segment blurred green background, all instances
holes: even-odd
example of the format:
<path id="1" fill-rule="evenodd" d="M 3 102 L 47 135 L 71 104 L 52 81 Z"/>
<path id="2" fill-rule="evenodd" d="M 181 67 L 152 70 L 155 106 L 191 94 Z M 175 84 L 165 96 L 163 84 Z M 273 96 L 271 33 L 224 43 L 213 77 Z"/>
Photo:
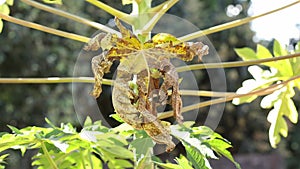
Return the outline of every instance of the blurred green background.
<path id="1" fill-rule="evenodd" d="M 72 77 L 76 60 L 84 44 L 82 43 L 41 32 L 6 22 L 0 37 L 0 77 L 49 77 L 53 76 L 66 77 Z M 69 122 L 81 128 L 74 109 L 72 97 L 72 84 L 0 84 L 0 131 L 9 131 L 7 124 L 21 128 L 28 126 L 45 126 L 45 116 L 56 124 Z M 231 142 L 234 146 L 231 150 L 235 156 L 250 154 L 247 158 L 252 158 L 259 154 L 266 156 L 275 154 L 283 161 L 270 161 L 266 163 L 283 163 L 283 168 L 294 169 L 300 168 L 298 160 L 300 156 L 300 124 L 290 126 L 290 133 L 287 139 L 283 139 L 278 149 L 274 150 L 270 146 L 268 140 L 268 129 L 270 125 L 267 121 L 267 114 L 269 110 L 262 110 L 259 106 L 259 98 L 254 103 L 237 106 L 227 103 L 220 124 L 216 130 Z M 201 29 L 208 28 L 215 25 L 240 18 L 246 17 L 250 2 L 245 0 L 181 0 L 167 13 L 186 19 Z M 11 9 L 11 15 L 23 19 L 46 25 L 50 27 L 73 32 L 90 37 L 96 30 L 87 26 L 38 10 L 16 0 L 14 5 Z M 252 40 L 254 34 L 248 25 L 241 26 L 207 36 L 223 61 L 234 61 L 239 60 L 233 49 L 247 46 L 255 49 L 255 44 Z M 83 1 L 75 1 L 65 0 L 63 5 L 55 7 L 106 25 L 113 16 Z M 246 67 L 225 69 L 227 87 L 227 91 L 233 92 L 241 86 L 242 81 L 250 77 Z M 30 168 L 30 152 L 26 153 L 24 158 L 20 159 L 20 153 L 11 151 L 12 155 L 8 159 L 8 168 Z M 101 109 L 105 117 L 113 110 L 111 106 L 110 93 L 104 95 L 98 100 L 99 104 L 106 105 L 105 110 Z M 201 89 L 210 90 L 210 84 L 206 73 L 196 73 L 198 82 Z M 226 11 L 227 6 L 241 4 L 243 10 L 236 16 L 227 16 Z M 129 13 L 131 10 L 130 6 L 122 6 L 120 1 L 101 0 L 105 3 Z M 197 119 L 197 123 L 202 125 L 209 109 L 204 107 Z M 296 95 L 294 102 L 299 110 L 300 97 Z M 165 2 L 162 0 L 154 1 L 153 5 Z M 264 41 L 263 44 L 271 46 L 270 42 Z"/>

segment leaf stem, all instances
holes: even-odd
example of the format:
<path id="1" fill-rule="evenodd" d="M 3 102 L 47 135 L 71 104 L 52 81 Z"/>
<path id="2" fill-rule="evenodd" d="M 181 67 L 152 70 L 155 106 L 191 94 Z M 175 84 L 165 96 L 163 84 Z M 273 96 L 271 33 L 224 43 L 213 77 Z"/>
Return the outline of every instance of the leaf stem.
<path id="1" fill-rule="evenodd" d="M 193 70 L 209 69 L 216 68 L 229 68 L 245 66 L 253 65 L 262 63 L 275 61 L 287 59 L 298 57 L 300 56 L 300 53 L 294 53 L 296 54 L 291 54 L 283 56 L 269 58 L 253 60 L 245 61 L 224 62 L 222 63 L 210 63 L 200 64 L 196 64 L 185 66 L 180 67 L 176 68 L 177 72 L 181 72 Z"/>
<path id="2" fill-rule="evenodd" d="M 111 28 L 96 22 L 91 21 L 89 20 L 75 15 L 58 9 L 45 5 L 35 1 L 29 0 L 20 0 L 23 2 L 29 5 L 42 10 L 52 13 L 56 15 L 58 15 L 62 17 L 67 18 L 74 21 L 81 23 L 103 31 L 117 34 L 121 34 L 119 32 Z"/>
<path id="3" fill-rule="evenodd" d="M 41 141 L 41 145 L 42 149 L 46 156 L 46 157 L 48 160 L 50 164 L 53 169 L 58 169 L 58 168 L 53 160 L 50 155 L 45 145 L 44 141 Z"/>
<path id="4" fill-rule="evenodd" d="M 142 31 L 141 29 L 142 34 L 150 32 L 159 20 L 172 6 L 178 2 L 178 0 L 169 0 L 156 7 L 152 8 L 151 8 L 149 12 L 151 13 L 155 13 L 152 17 L 142 29 Z"/>
<path id="5" fill-rule="evenodd" d="M 271 85 L 268 87 L 250 92 L 245 94 L 234 94 L 221 98 L 211 100 L 195 104 L 189 106 L 183 107 L 182 112 L 182 113 L 187 112 L 191 110 L 197 109 L 208 106 L 216 104 L 222 103 L 233 100 L 235 98 L 239 98 L 247 96 L 255 95 L 259 96 L 266 95 L 272 93 L 277 90 L 285 86 L 290 82 L 296 80 L 300 78 L 300 74 L 299 76 L 295 76 L 287 80 L 280 83 Z M 160 113 L 158 116 L 159 119 L 163 119 L 168 118 L 173 116 L 173 111 L 166 111 L 168 112 Z"/>
<path id="6" fill-rule="evenodd" d="M 49 77 L 45 78 L 0 78 L 0 85 L 2 82 L 2 84 L 6 83 L 7 84 L 43 84 L 62 83 L 94 83 L 94 78 L 92 77 Z M 112 85 L 113 81 L 108 79 L 103 79 L 102 83 L 106 85 Z"/>
<path id="7" fill-rule="evenodd" d="M 92 77 L 49 77 L 45 78 L 0 78 L 0 84 L 47 84 L 66 83 L 94 83 L 94 78 Z M 180 94 L 184 96 L 195 96 L 214 97 L 224 97 L 232 94 L 234 93 L 226 92 L 216 92 L 200 90 L 180 90 Z M 103 79 L 102 84 L 107 85 L 113 85 L 113 80 L 105 79 Z"/>
<path id="8" fill-rule="evenodd" d="M 74 40 L 86 43 L 87 42 L 91 39 L 90 38 L 79 35 L 72 33 L 66 32 L 52 28 L 47 27 L 42 25 L 31 22 L 16 18 L 0 13 L 0 18 L 1 18 L 7 21 L 24 26 L 30 28 L 38 30 L 52 34 L 63 37 Z"/>
<path id="9" fill-rule="evenodd" d="M 122 12 L 113 8 L 108 5 L 107 5 L 100 1 L 94 0 L 85 0 L 88 2 L 92 4 L 114 16 L 119 18 L 121 20 L 131 25 L 133 25 L 134 19 L 133 17 L 128 14 Z"/>
<path id="10" fill-rule="evenodd" d="M 232 28 L 248 23 L 258 18 L 274 13 L 292 6 L 297 4 L 300 3 L 300 1 L 298 0 L 294 2 L 287 5 L 270 11 L 257 15 L 248 17 L 241 19 L 236 20 L 222 24 L 216 26 L 203 30 L 198 31 L 184 36 L 177 38 L 180 39 L 182 41 L 188 41 L 206 35 L 218 32 Z"/>

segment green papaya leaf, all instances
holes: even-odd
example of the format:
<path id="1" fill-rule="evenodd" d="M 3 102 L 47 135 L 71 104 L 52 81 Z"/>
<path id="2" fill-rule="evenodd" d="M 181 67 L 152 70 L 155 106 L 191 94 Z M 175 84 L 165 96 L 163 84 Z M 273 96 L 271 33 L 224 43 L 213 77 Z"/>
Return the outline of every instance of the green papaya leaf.
<path id="1" fill-rule="evenodd" d="M 13 133 L 18 134 L 22 134 L 22 132 L 20 130 L 13 126 L 8 125 L 8 126 L 11 130 Z"/>
<path id="2" fill-rule="evenodd" d="M 276 148 L 281 139 L 281 136 L 286 137 L 287 137 L 288 133 L 288 128 L 285 119 L 286 116 L 292 123 L 297 123 L 298 119 L 298 113 L 294 104 L 294 103 L 291 98 L 292 96 L 293 98 L 294 94 L 293 88 L 288 86 L 289 87 L 285 87 L 280 90 L 281 92 L 278 99 L 274 103 L 274 108 L 269 112 L 268 116 L 268 120 L 271 124 L 269 131 L 269 139 L 270 143 L 273 148 Z"/>
<path id="3" fill-rule="evenodd" d="M 14 2 L 14 0 L 6 0 L 6 4 L 9 4 L 7 5 L 12 6 Z"/>
<path id="4" fill-rule="evenodd" d="M 10 10 L 7 4 L 5 3 L 1 5 L 0 6 L 0 13 L 7 15 L 10 13 Z"/>
<path id="5" fill-rule="evenodd" d="M 91 126 L 92 125 L 92 121 L 90 117 L 88 115 L 84 123 L 83 127 Z"/>
<path id="6" fill-rule="evenodd" d="M 255 51 L 253 49 L 246 47 L 242 48 L 236 48 L 234 49 L 236 53 L 237 53 L 239 57 L 240 57 L 245 61 L 258 59 L 257 58 Z"/>
<path id="7" fill-rule="evenodd" d="M 190 165 L 189 161 L 184 157 L 186 156 L 180 155 L 180 157 L 175 159 L 175 160 L 179 166 L 180 166 L 184 169 L 192 169 L 194 168 Z"/>
<path id="8" fill-rule="evenodd" d="M 284 59 L 286 60 L 282 60 L 275 62 L 274 62 L 272 66 L 277 69 L 278 69 L 278 72 L 283 76 L 292 76 L 293 74 L 293 69 L 291 64 L 290 62 L 294 59 Z M 275 57 L 284 56 L 284 55 L 288 55 L 290 53 L 276 40 L 274 40 L 273 47 L 273 52 Z"/>
<path id="9" fill-rule="evenodd" d="M 154 144 L 153 140 L 149 137 L 145 137 L 147 138 L 138 138 L 134 140 L 130 143 L 130 148 L 135 150 L 135 154 L 136 154 L 138 160 L 144 156 L 149 152 L 149 150 L 153 148 L 155 144 Z"/>
<path id="10" fill-rule="evenodd" d="M 184 157 L 186 156 L 180 155 L 180 157 L 175 159 L 175 160 L 177 164 L 168 163 L 154 162 L 155 163 L 161 167 L 165 169 L 193 169 L 193 167 L 191 166 L 189 161 L 187 161 L 189 160 Z M 203 169 L 207 169 L 205 167 L 205 165 Z"/>
<path id="11" fill-rule="evenodd" d="M 0 20 L 0 33 L 2 33 L 3 27 L 3 22 L 1 18 Z"/>
<path id="12" fill-rule="evenodd" d="M 283 48 L 279 42 L 275 39 L 273 45 L 273 52 L 275 57 L 287 55 L 288 54 L 287 50 Z"/>
<path id="13" fill-rule="evenodd" d="M 137 164 L 135 168 L 136 169 L 152 169 L 154 168 L 154 164 L 151 157 L 152 157 L 150 151 L 151 153 L 150 149 L 147 153 L 138 160 L 137 159 Z"/>
<path id="14" fill-rule="evenodd" d="M 122 0 L 122 5 L 127 5 L 132 4 L 134 0 Z"/>
<path id="15" fill-rule="evenodd" d="M 273 107 L 275 102 L 279 99 L 280 99 L 281 92 L 282 91 L 278 90 L 274 92 L 273 93 L 268 95 L 263 98 L 260 104 L 261 107 L 265 109 L 268 109 Z"/>
<path id="16" fill-rule="evenodd" d="M 272 58 L 273 56 L 269 50 L 265 47 L 259 44 L 257 44 L 257 54 L 256 52 L 257 59 L 259 59 Z"/>
<path id="17" fill-rule="evenodd" d="M 245 80 L 242 84 L 242 87 L 240 88 L 235 92 L 238 94 L 245 94 L 251 92 L 255 90 L 261 89 L 268 86 L 270 84 L 275 80 L 263 80 L 257 81 L 253 79 L 247 79 L 249 80 Z M 232 102 L 234 105 L 238 105 L 244 103 L 249 103 L 256 99 L 259 96 L 255 95 L 249 95 L 251 96 L 246 96 L 238 98 L 234 98 Z"/>
<path id="18" fill-rule="evenodd" d="M 185 143 L 183 143 L 184 146 L 186 150 L 187 156 L 187 157 L 192 163 L 195 169 L 211 169 L 211 167 L 208 161 L 197 149 L 192 146 L 189 145 Z"/>
<path id="19" fill-rule="evenodd" d="M 228 148 L 232 147 L 231 144 L 224 140 L 218 139 L 213 139 L 205 141 L 212 147 L 212 149 L 220 155 L 221 155 L 227 158 L 233 163 L 235 164 L 236 168 L 240 169 L 241 168 L 239 164 L 236 162 L 231 154 L 228 150 Z"/>
<path id="20" fill-rule="evenodd" d="M 108 166 L 110 168 L 120 169 L 129 168 L 133 168 L 133 164 L 126 160 L 122 159 L 117 159 L 109 161 Z"/>
<path id="21" fill-rule="evenodd" d="M 0 167 L 1 169 L 1 165 L 6 164 L 5 160 L 4 162 L 5 158 L 6 158 L 10 155 L 8 154 L 4 154 L 0 156 Z"/>
<path id="22" fill-rule="evenodd" d="M 118 114 L 112 114 L 108 117 L 111 117 L 118 121 L 118 122 L 123 123 L 124 123 L 123 118 L 122 120 Z"/>
<path id="23" fill-rule="evenodd" d="M 154 162 L 157 164 L 157 165 L 164 169 L 185 169 L 183 168 L 177 164 L 167 163 Z"/>

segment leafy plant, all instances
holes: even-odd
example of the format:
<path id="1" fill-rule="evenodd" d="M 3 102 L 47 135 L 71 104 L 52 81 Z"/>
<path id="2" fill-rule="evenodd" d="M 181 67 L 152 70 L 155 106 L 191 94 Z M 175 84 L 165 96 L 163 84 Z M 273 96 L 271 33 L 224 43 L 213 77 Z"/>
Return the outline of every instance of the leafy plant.
<path id="1" fill-rule="evenodd" d="M 171 125 L 171 134 L 177 138 L 183 145 L 186 151 L 186 157 L 182 154 L 174 160 L 177 164 L 161 161 L 152 155 L 152 149 L 155 145 L 151 138 L 143 131 L 139 131 L 124 123 L 114 128 L 108 128 L 102 125 L 100 121 L 92 123 L 91 119 L 87 118 L 81 131 L 77 132 L 71 124 L 63 124 L 59 127 L 54 126 L 50 121 L 45 119 L 50 127 L 46 128 L 38 127 L 28 127 L 21 129 L 9 126 L 13 134 L 1 133 L 0 144 L 0 152 L 4 152 L 8 149 L 16 149 L 21 151 L 22 155 L 29 149 L 38 149 L 38 153 L 33 158 L 32 164 L 40 168 L 87 168 L 100 168 L 106 166 L 110 168 L 152 168 L 156 167 L 169 168 L 211 168 L 208 158 L 216 159 L 221 155 L 226 157 L 234 163 L 236 167 L 240 168 L 239 164 L 235 162 L 229 150 L 232 144 L 206 126 L 193 126 L 194 122 L 186 122 L 181 125 Z M 261 104 L 264 109 L 274 107 L 269 114 L 268 119 L 271 123 L 269 135 L 271 146 L 276 147 L 280 140 L 280 135 L 287 137 L 287 125 L 284 117 L 288 118 L 291 122 L 296 123 L 298 118 L 298 114 L 291 99 L 294 95 L 294 87 L 299 87 L 300 82 L 299 55 L 299 43 L 296 53 L 288 52 L 275 41 L 273 52 L 274 56 L 264 47 L 258 44 L 256 53 L 250 48 L 236 49 L 237 54 L 245 60 L 240 62 L 198 64 L 177 68 L 176 71 L 197 70 L 206 68 L 235 67 L 262 64 L 269 69 L 252 66 L 248 69 L 254 78 L 244 82 L 242 87 L 236 93 L 225 93 L 209 91 L 202 92 L 194 91 L 180 91 L 180 94 L 212 96 L 220 96 L 220 98 L 182 108 L 182 112 L 193 109 L 232 100 L 234 104 L 239 104 L 253 101 L 257 96 L 266 95 Z M 133 9 L 131 14 L 124 13 L 96 0 L 86 0 L 86 1 L 119 18 L 124 22 L 132 26 L 133 31 L 142 42 L 146 41 L 151 38 L 149 33 L 163 14 L 179 0 L 168 0 L 157 6 L 151 7 L 151 0 L 123 0 L 122 4 L 131 4 Z M 0 18 L 21 25 L 85 43 L 91 38 L 58 30 L 9 16 L 9 5 L 13 5 L 12 0 L 0 1 Z M 177 38 L 181 41 L 188 41 L 202 36 L 242 25 L 258 18 L 294 5 L 300 2 L 298 1 L 285 6 L 262 14 L 223 24 Z M 120 33 L 106 26 L 30 0 L 21 0 L 24 2 L 35 7 L 90 26 L 103 31 L 120 35 Z M 85 79 L 76 76 L 75 78 L 62 78 L 22 79 L 14 78 L 8 79 L 0 78 L 1 83 L 37 83 L 94 82 L 93 78 Z M 172 116 L 172 112 L 165 112 L 158 115 L 159 120 Z M 0 167 L 4 169 L 4 161 L 8 154 L 0 155 Z M 43 0 L 49 3 L 61 4 L 62 0 Z M 103 79 L 102 83 L 106 85 L 112 85 L 111 79 Z M 2 30 L 3 24 L 1 19 L 0 27 Z"/>
<path id="2" fill-rule="evenodd" d="M 104 166 L 111 168 L 138 168 L 148 168 L 157 165 L 166 168 L 173 166 L 185 168 L 187 166 L 198 168 L 210 168 L 208 158 L 217 158 L 213 151 L 220 155 L 224 155 L 232 161 L 239 167 L 230 154 L 227 148 L 231 147 L 230 143 L 207 127 L 198 127 L 188 128 L 184 126 L 173 126 L 172 130 L 176 137 L 182 140 L 188 153 L 187 159 L 183 155 L 177 159 L 178 164 L 163 163 L 152 158 L 149 154 L 154 145 L 152 139 L 143 131 L 135 130 L 127 124 L 124 123 L 119 126 L 110 129 L 102 125 L 100 120 L 92 123 L 91 118 L 87 118 L 81 131 L 77 132 L 75 128 L 69 123 L 63 124 L 59 127 L 54 126 L 47 118 L 46 121 L 50 127 L 46 128 L 36 127 L 27 127 L 22 129 L 18 129 L 12 126 L 9 126 L 14 134 L 4 133 L 0 139 L 0 153 L 8 149 L 13 149 L 20 150 L 23 156 L 28 149 L 39 149 L 38 153 L 33 158 L 32 166 L 36 166 L 40 169 L 47 168 L 59 169 L 70 168 L 101 168 Z M 4 153 L 1 157 L 0 167 L 4 167 L 3 160 L 9 155 Z M 185 135 L 191 136 L 186 139 Z M 192 161 L 192 164 L 186 160 Z M 136 138 L 133 140 L 133 135 Z M 185 124 L 192 124 L 187 122 Z"/>
<path id="3" fill-rule="evenodd" d="M 273 108 L 269 113 L 268 120 L 271 124 L 269 131 L 269 138 L 271 146 L 275 148 L 280 141 L 280 136 L 287 137 L 288 133 L 288 127 L 285 118 L 289 119 L 293 123 L 298 123 L 298 113 L 292 98 L 295 94 L 294 87 L 300 88 L 299 81 L 300 67 L 299 68 L 300 61 L 300 57 L 295 58 L 273 62 L 263 63 L 261 64 L 268 67 L 268 69 L 265 69 L 258 66 L 251 66 L 247 69 L 253 77 L 253 79 L 249 79 L 243 82 L 243 86 L 237 90 L 237 93 L 242 94 L 248 93 L 257 90 L 265 88 L 273 84 L 279 84 L 275 91 L 268 95 L 263 98 L 260 104 L 262 108 L 267 109 Z M 269 58 L 277 57 L 297 52 L 299 52 L 300 43 L 299 42 L 296 48 L 296 51 L 289 52 L 281 46 L 277 40 L 275 40 L 273 46 L 273 56 L 268 49 L 261 45 L 257 45 L 257 50 L 256 52 L 249 48 L 236 49 L 237 54 L 244 60 L 266 59 Z M 233 102 L 236 105 L 244 103 L 250 103 L 259 96 L 254 94 L 249 96 L 234 99 Z"/>

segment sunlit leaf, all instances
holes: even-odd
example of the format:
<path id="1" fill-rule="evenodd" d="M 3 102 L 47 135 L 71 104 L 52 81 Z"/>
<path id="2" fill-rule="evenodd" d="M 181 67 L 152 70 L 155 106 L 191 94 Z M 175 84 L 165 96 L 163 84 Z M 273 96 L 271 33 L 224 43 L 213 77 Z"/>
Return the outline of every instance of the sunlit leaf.
<path id="1" fill-rule="evenodd" d="M 177 164 L 168 163 L 164 163 L 154 162 L 162 168 L 165 169 L 185 169 L 183 168 Z"/>
<path id="2" fill-rule="evenodd" d="M 187 154 L 187 158 L 191 161 L 195 169 L 211 169 L 211 167 L 209 163 L 205 157 L 205 156 L 202 155 L 197 149 L 192 146 L 187 144 L 183 144 L 185 148 Z"/>
<path id="3" fill-rule="evenodd" d="M 13 5 L 14 1 L 15 0 L 6 0 L 6 4 L 7 4 L 11 6 Z"/>
<path id="4" fill-rule="evenodd" d="M 152 169 L 154 168 L 154 164 L 152 160 L 152 153 L 151 155 L 152 150 L 148 149 L 150 150 L 138 160 L 137 159 L 137 164 L 135 168 L 136 169 Z"/>
<path id="5" fill-rule="evenodd" d="M 62 0 L 43 0 L 43 2 L 51 4 L 55 4 L 62 5 Z"/>
<path id="6" fill-rule="evenodd" d="M 282 76 L 292 76 L 293 74 L 293 72 L 292 67 L 290 63 L 290 59 L 286 59 L 284 60 L 280 60 L 280 61 L 264 63 L 264 65 L 270 66 L 271 67 L 276 68 L 281 75 Z M 288 53 L 288 51 L 282 47 L 278 41 L 276 40 L 274 40 L 273 47 L 273 52 L 275 57 L 287 55 Z"/>
<path id="7" fill-rule="evenodd" d="M 297 123 L 298 119 L 298 113 L 294 104 L 294 103 L 291 98 L 292 97 L 294 96 L 294 92 L 292 88 L 290 87 L 285 87 L 279 91 L 282 91 L 274 104 L 274 108 L 270 111 L 267 119 L 271 124 L 269 131 L 269 137 L 270 143 L 273 148 L 276 148 L 281 139 L 281 136 L 286 137 L 287 137 L 288 133 L 288 127 L 284 117 L 286 117 L 293 123 Z"/>
<path id="8" fill-rule="evenodd" d="M 91 126 L 92 125 L 92 121 L 90 117 L 88 116 L 85 121 L 83 127 Z"/>
<path id="9" fill-rule="evenodd" d="M 7 15 L 10 13 L 10 10 L 7 4 L 3 3 L 5 4 L 0 5 L 0 13 Z"/>
<path id="10" fill-rule="evenodd" d="M 118 122 L 123 123 L 124 123 L 124 119 L 123 121 L 118 114 L 112 114 L 108 117 L 111 117 L 118 121 Z"/>
<path id="11" fill-rule="evenodd" d="M 184 169 L 193 169 L 193 168 L 190 164 L 188 160 L 182 155 L 180 155 L 180 157 L 175 159 L 175 160 L 178 164 L 180 166 Z"/>
<path id="12" fill-rule="evenodd" d="M 134 0 L 122 0 L 122 4 L 125 5 L 132 4 Z"/>
<path id="13" fill-rule="evenodd" d="M 212 149 L 220 155 L 221 155 L 227 158 L 233 163 L 235 164 L 236 168 L 240 169 L 241 168 L 239 164 L 236 162 L 231 154 L 227 149 L 231 147 L 232 147 L 231 144 L 223 140 L 217 139 L 214 139 L 210 140 L 205 141 L 210 145 Z"/>
<path id="14" fill-rule="evenodd" d="M 1 18 L 0 20 L 0 33 L 2 33 L 3 27 L 3 22 Z"/>
<path id="15" fill-rule="evenodd" d="M 245 61 L 258 59 L 257 58 L 255 51 L 253 49 L 246 47 L 244 48 L 236 48 L 234 49 L 236 53 L 237 53 L 239 57 L 240 57 Z"/>
<path id="16" fill-rule="evenodd" d="M 5 158 L 6 158 L 10 155 L 8 154 L 3 154 L 5 155 L 1 155 L 0 158 L 0 167 L 1 169 L 1 165 L 6 164 L 5 160 L 4 162 Z"/>
<path id="17" fill-rule="evenodd" d="M 273 50 L 274 56 L 278 57 L 279 56 L 283 56 L 288 54 L 287 50 L 283 48 L 277 40 L 274 40 L 273 46 Z"/>
<path id="18" fill-rule="evenodd" d="M 273 93 L 268 95 L 263 98 L 260 104 L 261 107 L 265 109 L 268 109 L 273 107 L 275 102 L 278 100 L 281 94 L 281 91 L 279 90 L 274 92 Z"/>
<path id="19" fill-rule="evenodd" d="M 119 169 L 128 168 L 133 168 L 133 164 L 126 160 L 120 159 L 116 159 L 114 160 L 113 160 L 108 163 L 108 167 L 111 168 Z"/>
<path id="20" fill-rule="evenodd" d="M 18 134 L 22 134 L 22 132 L 20 130 L 13 126 L 8 125 L 8 126 L 11 130 L 12 131 L 14 132 L 12 133 Z"/>
<path id="21" fill-rule="evenodd" d="M 270 51 L 265 47 L 259 44 L 257 46 L 257 54 L 256 52 L 257 59 L 273 58 L 271 57 L 273 57 Z"/>
<path id="22" fill-rule="evenodd" d="M 236 93 L 239 94 L 246 94 L 255 90 L 257 90 L 265 87 L 272 83 L 273 79 L 272 81 L 265 80 L 257 81 L 253 79 L 247 79 L 249 80 L 245 80 L 242 84 L 242 87 L 237 90 Z M 249 95 L 251 96 L 246 96 L 238 98 L 234 98 L 232 102 L 233 104 L 238 105 L 244 103 L 249 103 L 256 99 L 257 97 L 257 95 Z"/>

